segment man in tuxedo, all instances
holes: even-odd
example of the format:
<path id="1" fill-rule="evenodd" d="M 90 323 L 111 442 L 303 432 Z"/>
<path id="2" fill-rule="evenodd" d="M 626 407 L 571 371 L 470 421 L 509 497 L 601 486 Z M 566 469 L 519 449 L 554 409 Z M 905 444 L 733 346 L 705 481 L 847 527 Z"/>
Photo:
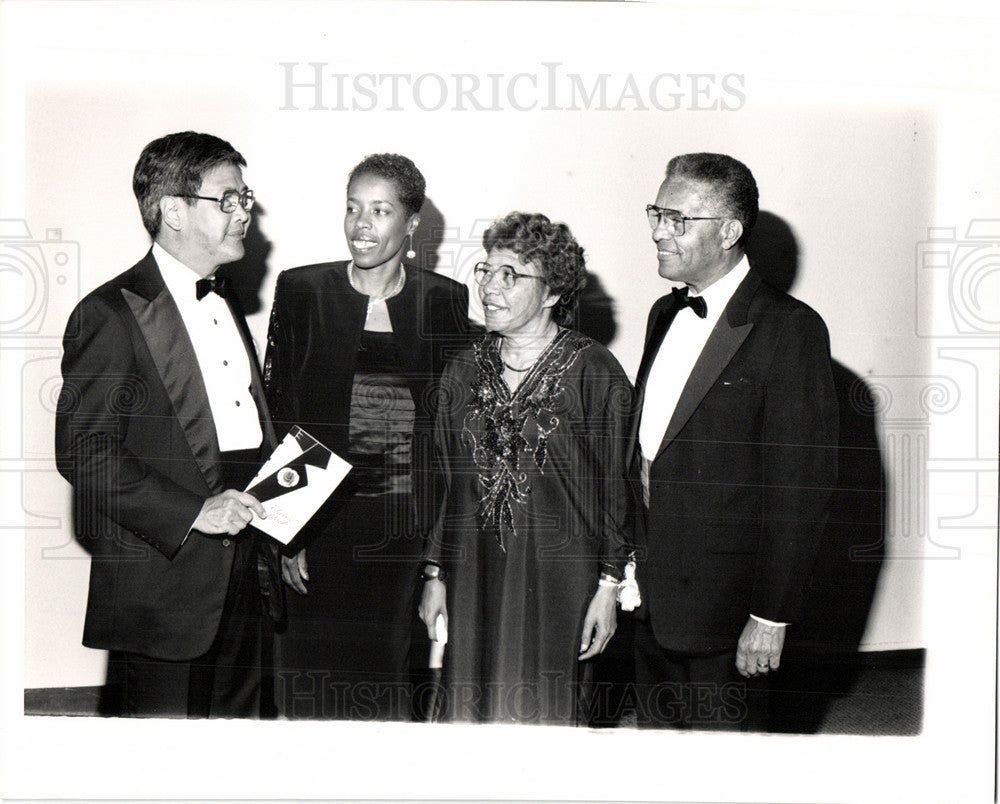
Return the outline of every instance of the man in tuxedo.
<path id="1" fill-rule="evenodd" d="M 744 248 L 758 213 L 758 188 L 749 168 L 729 156 L 699 153 L 675 157 L 669 163 L 655 202 L 647 208 L 661 278 L 682 284 L 653 304 L 648 321 L 645 348 L 636 382 L 639 407 L 632 464 L 645 506 L 644 561 L 637 574 L 644 601 L 636 628 L 637 708 L 641 726 L 756 730 L 766 729 L 766 674 L 779 668 L 785 633 L 801 616 L 801 605 L 823 529 L 829 497 L 836 480 L 837 411 L 827 329 L 819 315 L 803 303 L 766 284 L 747 261 Z"/>
<path id="2" fill-rule="evenodd" d="M 241 178 L 245 160 L 229 143 L 208 134 L 181 132 L 159 138 L 145 147 L 134 170 L 133 187 L 153 247 L 136 265 L 88 294 L 71 314 L 64 339 L 63 382 L 56 419 L 56 455 L 59 472 L 74 486 L 75 533 L 92 557 L 83 644 L 110 651 L 109 682 L 120 674 L 123 713 L 133 716 L 254 717 L 259 713 L 262 611 L 261 578 L 270 578 L 270 557 L 247 524 L 266 513 L 258 501 L 242 491 L 275 441 L 264 400 L 259 369 L 247 326 L 217 267 L 241 259 L 254 196 Z"/>

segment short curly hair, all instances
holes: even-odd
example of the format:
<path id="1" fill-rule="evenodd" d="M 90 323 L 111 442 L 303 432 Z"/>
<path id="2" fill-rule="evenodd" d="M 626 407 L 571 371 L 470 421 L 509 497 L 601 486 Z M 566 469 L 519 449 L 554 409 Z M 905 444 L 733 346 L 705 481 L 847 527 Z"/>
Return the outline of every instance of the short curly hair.
<path id="1" fill-rule="evenodd" d="M 408 216 L 419 212 L 425 200 L 426 183 L 424 177 L 413 161 L 402 155 L 390 153 L 368 155 L 351 170 L 347 183 L 348 191 L 355 178 L 365 175 L 374 176 L 391 182 L 395 185 L 401 204 L 406 208 Z"/>
<path id="2" fill-rule="evenodd" d="M 571 325 L 574 318 L 579 296 L 587 281 L 584 250 L 578 243 L 566 224 L 553 222 L 542 213 L 513 212 L 494 222 L 483 236 L 483 247 L 488 252 L 497 249 L 505 249 L 516 253 L 523 264 L 531 262 L 540 269 L 550 291 L 560 297 L 553 308 L 553 318 L 558 325 Z"/>

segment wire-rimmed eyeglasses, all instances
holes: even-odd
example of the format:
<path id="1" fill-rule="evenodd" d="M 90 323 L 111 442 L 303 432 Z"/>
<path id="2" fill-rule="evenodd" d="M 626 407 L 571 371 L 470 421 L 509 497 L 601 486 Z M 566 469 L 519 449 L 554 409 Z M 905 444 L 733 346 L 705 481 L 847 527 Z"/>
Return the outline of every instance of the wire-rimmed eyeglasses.
<path id="1" fill-rule="evenodd" d="M 246 211 L 250 211 L 254 204 L 254 190 L 246 189 L 240 192 L 233 190 L 228 191 L 219 198 L 196 195 L 184 196 L 188 198 L 213 201 L 218 203 L 221 211 L 228 214 L 235 212 L 238 206 Z"/>
<path id="2" fill-rule="evenodd" d="M 685 232 L 685 222 L 703 220 L 724 220 L 724 217 L 708 217 L 684 216 L 675 210 L 659 207 L 653 204 L 647 204 L 645 208 L 651 229 L 655 229 L 664 224 L 672 236 L 683 236 Z"/>
<path id="3" fill-rule="evenodd" d="M 510 265 L 503 265 L 493 268 L 484 262 L 479 262 L 474 267 L 474 277 L 477 284 L 481 286 L 487 285 L 493 277 L 496 277 L 501 288 L 508 291 L 514 287 L 518 279 L 525 278 L 547 281 L 544 276 L 519 273 Z"/>

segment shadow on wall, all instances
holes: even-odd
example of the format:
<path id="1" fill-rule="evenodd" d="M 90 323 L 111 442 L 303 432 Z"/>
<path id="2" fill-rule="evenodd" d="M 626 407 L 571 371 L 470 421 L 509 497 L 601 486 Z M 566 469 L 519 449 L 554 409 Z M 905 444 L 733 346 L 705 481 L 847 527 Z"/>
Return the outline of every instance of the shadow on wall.
<path id="1" fill-rule="evenodd" d="M 420 209 L 420 224 L 412 237 L 412 248 L 416 253 L 415 264 L 428 271 L 435 271 L 439 266 L 441 262 L 439 253 L 442 249 L 446 234 L 446 222 L 442 213 L 428 196 Z M 459 281 L 464 281 L 459 270 L 462 266 L 451 266 L 454 272 L 445 274 Z M 461 244 L 453 244 L 457 254 L 462 255 Z M 410 259 L 404 259 L 404 262 L 410 263 Z"/>
<path id="2" fill-rule="evenodd" d="M 785 220 L 770 212 L 761 209 L 747 245 L 747 257 L 750 263 L 770 285 L 787 293 L 791 292 L 798 270 L 799 250 L 797 241 L 791 228 Z"/>
<path id="3" fill-rule="evenodd" d="M 264 305 L 261 299 L 261 290 L 268 271 L 268 259 L 273 248 L 272 244 L 262 232 L 261 221 L 266 215 L 266 210 L 261 204 L 255 204 L 252 212 L 254 220 L 248 229 L 244 242 L 244 258 L 220 268 L 219 274 L 228 277 L 244 314 L 249 316 L 262 310 Z M 266 303 L 269 307 L 271 300 L 267 299 Z"/>
<path id="4" fill-rule="evenodd" d="M 816 732 L 829 705 L 849 690 L 860 665 L 854 659 L 867 623 L 884 557 L 886 477 L 877 434 L 876 403 L 867 383 L 846 366 L 835 359 L 831 363 L 839 407 L 838 485 L 832 496 L 830 514 L 810 586 L 804 621 L 789 628 L 781 671 L 772 678 L 772 730 L 793 733 Z M 794 284 L 798 270 L 799 249 L 790 225 L 775 214 L 762 210 L 747 249 L 750 262 L 769 284 L 787 292 Z"/>
<path id="5" fill-rule="evenodd" d="M 617 331 L 614 301 L 607 293 L 598 277 L 592 273 L 588 274 L 587 283 L 579 298 L 573 326 L 578 330 L 606 347 L 611 343 Z"/>

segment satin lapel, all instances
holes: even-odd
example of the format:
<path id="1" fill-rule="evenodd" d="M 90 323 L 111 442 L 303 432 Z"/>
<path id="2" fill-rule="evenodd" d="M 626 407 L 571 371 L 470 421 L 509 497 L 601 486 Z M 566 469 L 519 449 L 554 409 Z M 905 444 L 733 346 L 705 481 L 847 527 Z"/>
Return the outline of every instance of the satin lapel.
<path id="1" fill-rule="evenodd" d="M 259 365 L 259 359 L 242 310 L 236 298 L 227 294 L 226 300 L 245 347 L 251 370 L 251 378 L 250 393 L 257 406 L 265 445 L 268 453 L 276 447 L 277 441 L 266 400 Z"/>
<path id="2" fill-rule="evenodd" d="M 189 446 L 210 490 L 215 494 L 223 490 L 219 467 L 220 455 L 215 426 L 206 390 L 194 349 L 175 302 L 163 283 L 154 260 L 150 259 L 148 264 L 140 264 L 140 270 L 146 274 L 145 281 L 151 288 L 158 288 L 158 292 L 148 298 L 127 288 L 121 291 L 136 319 Z M 150 269 L 156 273 L 155 279 L 149 275 Z"/>
<path id="3" fill-rule="evenodd" d="M 660 309 L 648 335 L 636 378 L 635 386 L 637 397 L 641 397 L 644 393 L 646 381 L 653 362 L 669 327 L 676 315 L 677 309 L 673 305 L 669 304 Z"/>
<path id="4" fill-rule="evenodd" d="M 748 320 L 749 306 L 761 283 L 760 278 L 752 269 L 738 287 L 709 337 L 697 361 L 681 394 L 658 451 L 658 457 L 685 425 L 727 365 L 739 349 L 753 328 L 753 322 Z"/>
<path id="5" fill-rule="evenodd" d="M 676 308 L 670 305 L 660 307 L 652 324 L 648 331 L 644 350 L 636 377 L 634 400 L 634 412 L 632 419 L 629 446 L 626 456 L 626 465 L 630 465 L 637 445 L 638 433 L 644 397 L 646 383 L 650 369 L 667 331 L 677 312 Z"/>

